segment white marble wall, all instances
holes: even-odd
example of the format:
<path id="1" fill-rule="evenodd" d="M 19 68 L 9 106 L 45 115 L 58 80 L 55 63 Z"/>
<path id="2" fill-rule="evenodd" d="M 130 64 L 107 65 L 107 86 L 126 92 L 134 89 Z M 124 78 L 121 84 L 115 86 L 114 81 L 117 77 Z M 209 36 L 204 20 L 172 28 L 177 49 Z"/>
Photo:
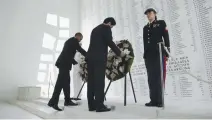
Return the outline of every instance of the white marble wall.
<path id="1" fill-rule="evenodd" d="M 146 17 L 143 13 L 147 8 L 152 7 L 158 11 L 158 19 L 164 19 L 167 23 L 170 35 L 171 47 L 171 54 L 176 57 L 177 62 L 184 65 L 186 69 L 201 79 L 208 81 L 212 81 L 212 51 L 211 47 L 212 43 L 212 2 L 209 0 L 88 0 L 81 0 L 81 9 L 82 31 L 85 37 L 83 44 L 83 47 L 87 49 L 89 44 L 89 38 L 92 28 L 103 22 L 104 18 L 112 16 L 116 19 L 117 25 L 113 29 L 114 40 L 129 39 L 133 45 L 135 53 L 135 59 L 132 71 L 134 86 L 135 84 L 136 95 L 141 98 L 148 98 L 148 89 L 146 76 L 146 72 L 142 56 L 143 52 L 143 40 L 142 36 L 143 32 L 143 26 L 148 23 Z M 188 75 L 179 68 L 173 60 L 169 60 L 167 81 L 166 84 L 166 97 L 173 98 L 203 100 L 212 100 L 212 85 L 202 82 L 200 82 Z M 109 94 L 111 96 L 116 96 L 123 95 L 123 79 L 114 83 L 111 87 Z M 128 88 L 128 95 L 132 95 L 129 83 Z"/>

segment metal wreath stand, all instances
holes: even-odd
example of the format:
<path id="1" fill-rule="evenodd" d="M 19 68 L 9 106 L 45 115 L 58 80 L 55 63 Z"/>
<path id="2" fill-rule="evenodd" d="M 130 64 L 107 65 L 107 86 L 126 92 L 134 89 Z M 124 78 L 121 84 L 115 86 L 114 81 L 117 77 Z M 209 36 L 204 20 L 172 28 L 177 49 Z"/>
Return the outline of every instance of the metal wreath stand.
<path id="1" fill-rule="evenodd" d="M 127 100 L 126 102 L 127 98 L 126 100 L 127 93 L 126 95 L 127 91 L 126 93 L 127 87 L 127 83 L 126 79 L 127 77 L 127 73 L 124 77 L 124 106 L 126 106 Z M 129 75 L 132 89 L 134 97 L 135 103 L 137 103 L 135 92 L 132 80 L 131 73 L 129 70 Z M 81 93 L 84 86 L 86 82 L 87 81 L 84 81 L 78 94 L 76 98 L 72 98 L 70 99 L 77 100 L 81 100 L 79 97 L 79 96 Z M 110 84 L 114 81 L 111 80 L 110 81 L 105 92 L 105 101 L 106 99 L 106 95 L 108 91 L 110 86 L 112 85 Z M 125 68 L 128 68 L 126 66 L 128 65 L 126 65 Z"/>
<path id="2" fill-rule="evenodd" d="M 126 77 L 127 79 L 127 73 L 126 75 L 125 73 L 124 80 L 124 106 L 126 106 L 127 100 L 126 98 L 127 94 L 126 95 L 127 91 L 126 93 L 127 89 L 127 82 Z M 132 80 L 131 73 L 129 70 L 129 75 L 132 89 L 134 97 L 135 103 L 137 103 L 135 92 Z M 110 86 L 113 81 L 111 79 L 110 81 L 105 92 L 105 101 L 106 99 L 106 95 Z M 126 64 L 125 67 L 125 72 L 126 74 L 126 72 L 128 64 Z"/>

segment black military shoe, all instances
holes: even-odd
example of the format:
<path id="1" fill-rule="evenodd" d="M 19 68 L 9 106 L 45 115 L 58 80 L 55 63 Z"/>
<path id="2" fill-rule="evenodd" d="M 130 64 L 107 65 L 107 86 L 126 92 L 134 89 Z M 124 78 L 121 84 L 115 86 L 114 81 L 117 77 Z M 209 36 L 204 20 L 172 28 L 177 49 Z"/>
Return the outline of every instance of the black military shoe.
<path id="1" fill-rule="evenodd" d="M 157 103 L 149 102 L 150 103 L 146 103 L 145 106 L 150 107 L 156 107 L 157 105 Z"/>
<path id="2" fill-rule="evenodd" d="M 107 112 L 111 111 L 111 109 L 106 107 L 104 104 L 102 107 L 98 107 L 96 110 L 96 112 Z"/>
<path id="3" fill-rule="evenodd" d="M 95 111 L 97 109 L 95 108 L 89 108 L 89 111 Z"/>
<path id="4" fill-rule="evenodd" d="M 157 106 L 158 107 L 163 107 L 163 104 L 162 103 L 158 103 Z"/>
<path id="5" fill-rule="evenodd" d="M 54 109 L 58 111 L 64 111 L 57 106 L 59 105 L 54 104 L 50 102 L 49 101 L 48 106 L 53 108 Z"/>
<path id="6" fill-rule="evenodd" d="M 66 101 L 64 102 L 64 106 L 75 106 L 79 105 L 75 103 L 70 100 L 68 101 Z"/>
<path id="7" fill-rule="evenodd" d="M 89 104 L 88 107 L 89 111 L 95 111 L 96 109 L 96 105 L 94 101 L 93 100 L 93 104 Z"/>

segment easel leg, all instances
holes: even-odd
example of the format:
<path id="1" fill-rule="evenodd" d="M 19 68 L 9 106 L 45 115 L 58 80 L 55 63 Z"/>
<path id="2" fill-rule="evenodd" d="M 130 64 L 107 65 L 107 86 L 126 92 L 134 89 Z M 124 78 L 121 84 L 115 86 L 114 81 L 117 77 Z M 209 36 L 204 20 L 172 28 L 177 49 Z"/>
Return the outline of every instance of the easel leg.
<path id="1" fill-rule="evenodd" d="M 124 87 L 124 106 L 126 106 L 126 84 L 127 86 L 126 82 L 126 78 L 127 76 L 125 74 Z"/>
<path id="2" fill-rule="evenodd" d="M 49 99 L 50 89 L 50 82 L 49 80 L 48 92 L 48 97 Z"/>
<path id="3" fill-rule="evenodd" d="M 105 102 L 106 100 L 106 95 L 110 86 L 112 82 L 112 80 L 110 80 L 109 85 L 108 84 L 107 88 L 105 92 L 105 96 L 104 94 L 105 98 Z"/>
<path id="4" fill-rule="evenodd" d="M 85 80 L 77 96 L 77 100 L 79 98 L 79 94 L 80 95 L 85 83 L 87 82 Z"/>
<path id="5" fill-rule="evenodd" d="M 131 84 L 134 97 L 135 103 L 137 103 L 135 92 L 132 80 L 131 74 L 130 70 L 129 73 Z"/>

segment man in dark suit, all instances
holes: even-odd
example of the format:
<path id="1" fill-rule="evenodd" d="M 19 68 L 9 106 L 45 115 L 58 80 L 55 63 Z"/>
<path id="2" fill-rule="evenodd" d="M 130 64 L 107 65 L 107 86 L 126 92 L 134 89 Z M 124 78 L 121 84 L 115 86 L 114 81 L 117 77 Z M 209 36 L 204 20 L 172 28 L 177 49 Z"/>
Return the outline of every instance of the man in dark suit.
<path id="1" fill-rule="evenodd" d="M 65 99 L 64 105 L 67 106 L 76 106 L 77 104 L 71 101 L 70 96 L 70 71 L 72 68 L 72 64 L 74 65 L 78 63 L 74 60 L 74 57 L 76 53 L 76 51 L 78 51 L 83 55 L 85 56 L 86 55 L 86 51 L 83 49 L 81 47 L 79 43 L 82 39 L 83 37 L 81 33 L 76 33 L 75 36 L 67 40 L 64 45 L 63 49 L 55 64 L 59 70 L 59 72 L 57 80 L 53 94 L 48 104 L 48 106 L 52 107 L 56 110 L 61 111 L 63 110 L 58 107 L 59 98 L 59 94 L 60 95 L 62 88 L 64 93 Z"/>
<path id="2" fill-rule="evenodd" d="M 105 19 L 103 24 L 98 25 L 98 26 L 93 29 L 90 38 L 90 43 L 88 51 L 86 57 L 86 59 L 88 63 L 88 75 L 87 90 L 87 94 L 89 111 L 93 111 L 100 112 L 110 111 L 112 109 L 107 108 L 104 104 L 104 97 L 105 79 L 105 75 L 107 59 L 108 50 L 108 46 L 114 51 L 116 55 L 123 57 L 124 57 L 124 53 L 119 50 L 119 49 L 112 40 L 112 33 L 111 28 L 116 25 L 115 19 L 111 17 Z"/>
<path id="3" fill-rule="evenodd" d="M 150 102 L 145 104 L 147 106 L 152 106 L 163 107 L 162 96 L 161 77 L 160 63 L 159 44 L 157 43 L 164 42 L 164 44 L 168 49 L 169 51 L 170 44 L 168 30 L 166 24 L 164 20 L 157 20 L 156 13 L 156 12 L 154 9 L 150 8 L 145 11 L 145 16 L 146 14 L 149 21 L 149 23 L 143 27 L 143 33 L 144 53 L 145 66 L 146 64 L 147 71 L 148 81 L 150 93 L 150 97 L 151 101 Z M 169 57 L 167 53 L 163 50 L 162 51 L 162 58 L 164 66 L 166 63 L 166 58 Z M 165 70 L 165 66 L 164 67 L 163 71 L 164 70 Z M 165 71 L 162 72 L 166 73 L 165 72 Z"/>

